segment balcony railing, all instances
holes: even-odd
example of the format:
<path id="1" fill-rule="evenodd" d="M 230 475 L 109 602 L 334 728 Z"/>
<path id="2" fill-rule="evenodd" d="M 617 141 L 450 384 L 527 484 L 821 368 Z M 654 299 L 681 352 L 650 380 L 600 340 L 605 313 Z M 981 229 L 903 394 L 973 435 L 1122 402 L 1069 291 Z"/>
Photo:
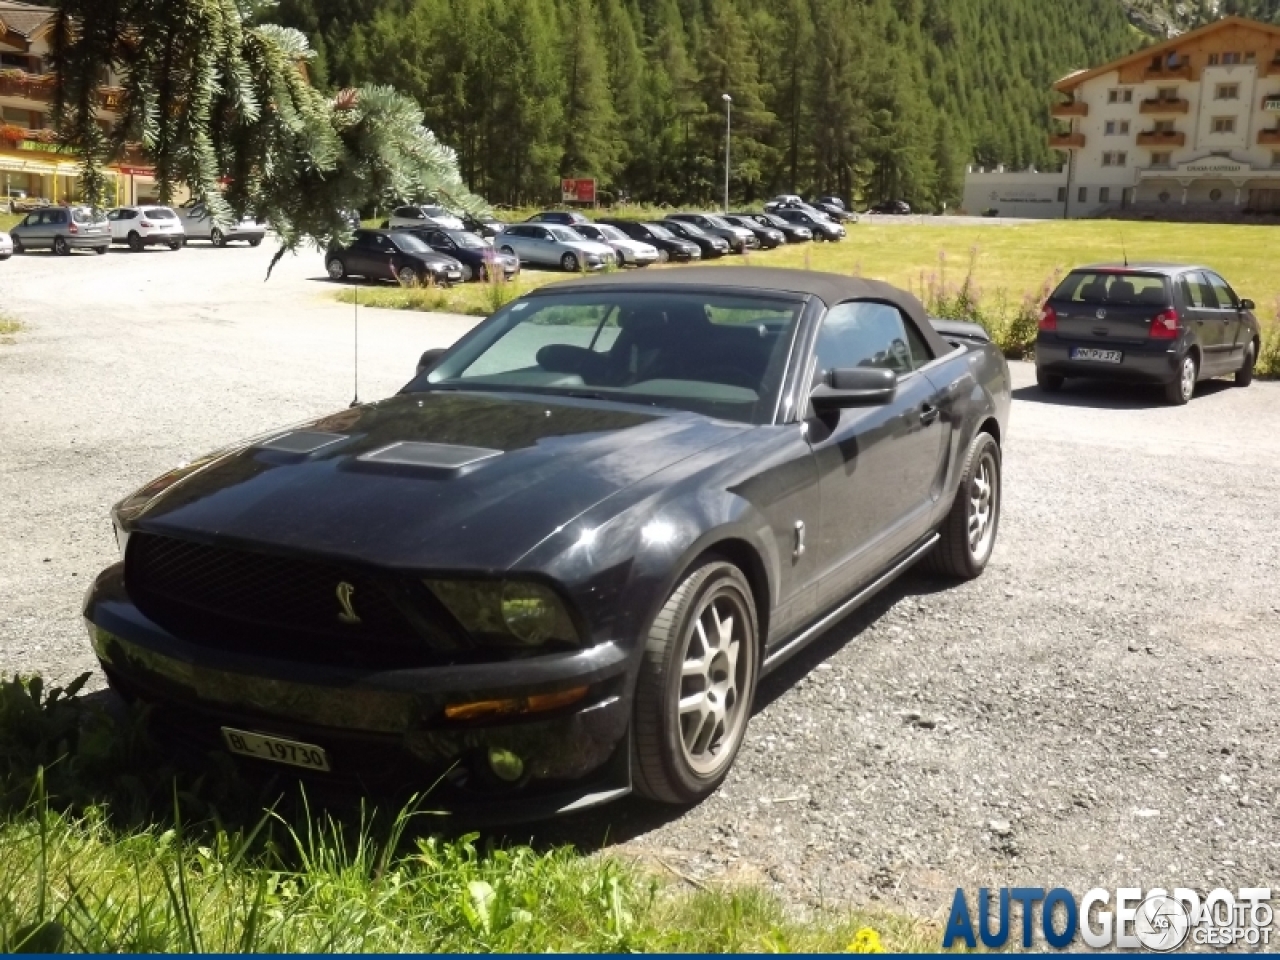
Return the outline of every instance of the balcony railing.
<path id="1" fill-rule="evenodd" d="M 1145 78 L 1150 81 L 1173 80 L 1193 80 L 1191 64 L 1188 60 L 1175 65 L 1163 64 L 1159 66 L 1149 65 L 1145 71 Z"/>
<path id="2" fill-rule="evenodd" d="M 1136 140 L 1137 146 L 1152 147 L 1181 147 L 1185 145 L 1187 135 L 1182 131 L 1144 131 L 1137 134 Z"/>
<path id="3" fill-rule="evenodd" d="M 1189 113 L 1189 101 L 1185 99 L 1152 98 L 1141 101 L 1139 109 L 1140 114 L 1153 115 L 1184 114 Z"/>
<path id="4" fill-rule="evenodd" d="M 34 74 L 18 69 L 10 68 L 0 70 L 0 96 L 20 98 L 44 103 L 52 102 L 56 80 L 53 74 Z M 119 109 L 124 93 L 123 88 L 105 85 L 97 88 L 101 104 L 105 109 L 112 110 Z"/>
<path id="5" fill-rule="evenodd" d="M 1085 147 L 1085 135 L 1082 133 L 1058 133 L 1049 135 L 1049 146 L 1054 149 L 1079 149 Z"/>
<path id="6" fill-rule="evenodd" d="M 1056 103 L 1051 106 L 1051 116 L 1055 118 L 1069 118 L 1078 117 L 1082 118 L 1088 116 L 1089 109 L 1087 103 L 1082 101 L 1069 101 Z"/>
<path id="7" fill-rule="evenodd" d="M 1257 136 L 1257 141 L 1259 145 L 1280 145 L 1280 128 L 1274 129 L 1259 129 Z"/>

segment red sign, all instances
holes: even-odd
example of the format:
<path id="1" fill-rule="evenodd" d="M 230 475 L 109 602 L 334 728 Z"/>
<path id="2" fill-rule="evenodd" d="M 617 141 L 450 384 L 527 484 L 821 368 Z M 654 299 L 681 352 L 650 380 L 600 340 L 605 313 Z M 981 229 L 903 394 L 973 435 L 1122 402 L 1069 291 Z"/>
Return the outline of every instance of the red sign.
<path id="1" fill-rule="evenodd" d="M 562 202 L 592 204 L 596 203 L 596 178 L 562 178 Z"/>
<path id="2" fill-rule="evenodd" d="M 122 165 L 118 168 L 121 174 L 131 176 L 154 176 L 155 172 L 154 168 L 150 167 L 143 167 Z"/>

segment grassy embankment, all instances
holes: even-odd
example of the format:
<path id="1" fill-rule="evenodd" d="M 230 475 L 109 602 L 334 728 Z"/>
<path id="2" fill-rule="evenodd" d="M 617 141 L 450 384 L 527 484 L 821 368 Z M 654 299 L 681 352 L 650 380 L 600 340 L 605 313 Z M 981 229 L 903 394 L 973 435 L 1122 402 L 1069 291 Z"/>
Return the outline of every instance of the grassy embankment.
<path id="1" fill-rule="evenodd" d="M 1130 259 L 1205 263 L 1222 272 L 1242 295 L 1256 300 L 1265 338 L 1258 366 L 1259 375 L 1280 377 L 1280 281 L 1276 281 L 1268 253 L 1276 229 L 1268 226 L 1202 225 L 1100 221 L 1051 222 L 1001 226 L 976 221 L 974 225 L 933 225 L 926 223 L 875 225 L 867 223 L 849 225 L 849 237 L 839 244 L 809 244 L 716 261 L 728 267 L 747 264 L 809 269 L 879 278 L 914 291 L 937 313 L 976 320 L 988 328 L 1010 356 L 1023 356 L 1034 339 L 1037 312 L 1049 286 L 1065 271 L 1080 263 L 1122 260 L 1126 249 Z M 478 283 L 449 288 L 402 289 L 388 284 L 361 286 L 359 301 L 369 306 L 486 315 L 507 299 L 533 287 L 565 278 L 554 271 L 524 270 L 517 281 L 494 290 Z M 343 289 L 338 298 L 351 303 L 353 290 Z"/>
<path id="2" fill-rule="evenodd" d="M 933 925 L 890 911 L 790 910 L 760 888 L 719 886 L 678 878 L 660 866 L 600 853 L 584 856 L 567 847 L 542 848 L 444 832 L 427 796 L 415 807 L 387 815 L 368 808 L 319 807 L 293 789 L 271 791 L 245 782 L 215 756 L 197 773 L 176 770 L 149 740 L 143 716 L 100 712 L 80 696 L 17 680 L 0 684 L 0 951 L 186 952 L 698 951 L 925 951 L 936 949 L 941 932 Z"/>

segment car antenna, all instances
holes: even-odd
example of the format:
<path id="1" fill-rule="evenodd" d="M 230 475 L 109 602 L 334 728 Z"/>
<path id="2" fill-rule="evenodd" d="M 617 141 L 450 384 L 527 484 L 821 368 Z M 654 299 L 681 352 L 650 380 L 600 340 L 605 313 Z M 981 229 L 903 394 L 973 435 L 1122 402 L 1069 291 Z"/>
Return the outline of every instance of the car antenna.
<path id="1" fill-rule="evenodd" d="M 1121 243 L 1122 249 L 1123 260 L 1125 268 L 1129 268 L 1129 262 L 1127 256 L 1127 251 L 1122 232 L 1118 230 L 1118 235 Z"/>
<path id="2" fill-rule="evenodd" d="M 359 405 L 358 382 L 358 301 L 359 284 L 352 284 L 353 294 L 353 399 L 349 407 L 353 408 Z"/>

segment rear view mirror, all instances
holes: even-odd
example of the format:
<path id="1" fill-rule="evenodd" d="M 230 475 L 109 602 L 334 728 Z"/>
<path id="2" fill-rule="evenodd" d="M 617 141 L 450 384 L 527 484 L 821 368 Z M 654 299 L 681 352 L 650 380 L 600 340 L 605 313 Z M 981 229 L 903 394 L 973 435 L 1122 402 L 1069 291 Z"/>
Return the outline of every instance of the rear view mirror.
<path id="1" fill-rule="evenodd" d="M 432 369 L 441 357 L 446 353 L 446 349 L 442 348 L 436 348 L 425 351 L 420 357 L 417 368 L 417 376 Z"/>
<path id="2" fill-rule="evenodd" d="M 815 409 L 819 411 L 865 406 L 881 405 L 890 402 L 896 394 L 897 374 L 894 370 L 872 367 L 831 369 L 811 393 L 811 400 Z"/>
<path id="3" fill-rule="evenodd" d="M 1240 310 L 1251 311 L 1257 308 L 1254 301 L 1245 297 L 1240 303 Z"/>

